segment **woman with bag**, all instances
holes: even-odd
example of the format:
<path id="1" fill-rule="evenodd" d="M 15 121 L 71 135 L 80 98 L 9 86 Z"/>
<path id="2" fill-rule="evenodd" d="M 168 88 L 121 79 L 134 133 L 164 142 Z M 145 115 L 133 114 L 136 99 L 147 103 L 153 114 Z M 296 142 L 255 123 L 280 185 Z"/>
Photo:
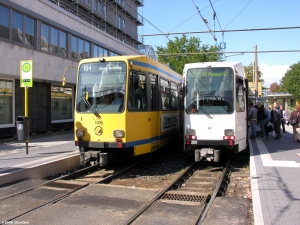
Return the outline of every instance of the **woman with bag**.
<path id="1" fill-rule="evenodd" d="M 290 123 L 293 127 L 293 136 L 294 142 L 296 142 L 300 143 L 300 138 L 296 136 L 299 136 L 299 134 L 298 134 L 296 129 L 300 127 L 299 123 L 300 119 L 300 105 L 296 105 L 295 110 L 293 110 L 289 117 L 287 125 L 290 125 Z"/>

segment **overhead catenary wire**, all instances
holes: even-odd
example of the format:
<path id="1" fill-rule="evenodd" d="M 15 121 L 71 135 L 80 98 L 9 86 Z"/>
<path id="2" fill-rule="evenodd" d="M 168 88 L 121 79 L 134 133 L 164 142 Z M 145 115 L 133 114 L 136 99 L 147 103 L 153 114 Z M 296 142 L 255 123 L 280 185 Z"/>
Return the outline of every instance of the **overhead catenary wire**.
<path id="1" fill-rule="evenodd" d="M 276 30 L 293 29 L 300 29 L 300 26 L 295 26 L 297 27 L 287 27 L 263 28 L 257 28 L 245 29 L 227 30 L 217 30 L 213 32 L 238 32 L 255 31 L 265 31 Z M 193 34 L 210 33 L 210 31 L 192 31 L 188 32 L 178 32 L 168 33 L 168 35 L 188 34 Z M 165 35 L 163 34 L 145 34 L 143 35 L 140 36 L 154 36 Z"/>
<path id="2" fill-rule="evenodd" d="M 265 51 L 238 51 L 228 52 L 224 52 L 224 54 L 244 54 L 263 53 L 278 53 L 295 52 L 300 52 L 300 50 L 267 50 Z M 182 56 L 191 55 L 204 54 L 208 55 L 209 54 L 223 54 L 222 52 L 195 52 L 193 53 L 171 53 L 155 54 L 155 56 Z"/>
<path id="3" fill-rule="evenodd" d="M 245 8 L 250 4 L 252 0 L 250 0 L 246 6 L 234 17 L 224 29 L 225 29 L 234 21 Z"/>
<path id="4" fill-rule="evenodd" d="M 215 42 L 217 42 L 217 39 L 214 33 L 211 29 L 207 20 L 207 19 L 204 18 L 201 13 L 199 9 L 195 3 L 194 0 L 192 0 L 197 10 L 199 15 L 200 15 L 201 19 L 203 20 L 212 36 Z"/>

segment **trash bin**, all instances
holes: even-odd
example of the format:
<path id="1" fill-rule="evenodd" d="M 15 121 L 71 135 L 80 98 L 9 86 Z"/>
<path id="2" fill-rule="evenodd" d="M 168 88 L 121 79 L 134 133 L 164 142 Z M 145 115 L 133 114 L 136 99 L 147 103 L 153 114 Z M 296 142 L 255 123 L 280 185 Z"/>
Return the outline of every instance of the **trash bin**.
<path id="1" fill-rule="evenodd" d="M 29 118 L 24 116 L 18 116 L 16 119 L 16 124 L 18 140 L 23 141 L 27 141 L 29 138 Z"/>

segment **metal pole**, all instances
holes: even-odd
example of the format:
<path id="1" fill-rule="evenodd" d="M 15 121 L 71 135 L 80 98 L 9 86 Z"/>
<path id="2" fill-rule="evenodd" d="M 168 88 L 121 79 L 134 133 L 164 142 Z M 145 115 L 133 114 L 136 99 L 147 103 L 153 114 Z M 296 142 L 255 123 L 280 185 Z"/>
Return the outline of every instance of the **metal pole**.
<path id="1" fill-rule="evenodd" d="M 257 54 L 257 45 L 255 45 L 255 96 L 257 99 L 258 95 L 258 69 Z"/>
<path id="2" fill-rule="evenodd" d="M 25 93 L 25 117 L 28 117 L 28 87 L 26 86 L 24 87 Z M 28 155 L 28 140 L 26 140 L 26 155 Z"/>

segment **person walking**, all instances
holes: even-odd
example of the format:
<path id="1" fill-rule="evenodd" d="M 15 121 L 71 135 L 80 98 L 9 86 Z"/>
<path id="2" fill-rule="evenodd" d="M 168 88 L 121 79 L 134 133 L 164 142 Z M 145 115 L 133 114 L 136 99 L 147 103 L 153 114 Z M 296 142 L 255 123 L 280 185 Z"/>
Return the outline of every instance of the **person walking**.
<path id="1" fill-rule="evenodd" d="M 252 134 L 250 138 L 250 139 L 254 140 L 256 139 L 256 135 L 257 119 L 257 110 L 254 106 L 253 103 L 250 103 L 249 106 L 250 108 L 248 114 L 248 119 L 250 122 L 250 123 Z"/>
<path id="2" fill-rule="evenodd" d="M 283 132 L 284 137 L 285 135 L 285 131 L 286 117 L 286 113 L 285 109 L 281 104 L 280 109 L 282 110 L 282 114 L 283 116 L 281 120 L 281 125 Z"/>
<path id="3" fill-rule="evenodd" d="M 280 134 L 280 128 L 282 116 L 282 111 L 279 106 L 277 102 L 274 102 L 274 107 L 271 114 L 271 122 L 272 122 L 274 126 L 274 130 L 276 135 L 274 139 L 280 139 L 281 135 Z"/>
<path id="4" fill-rule="evenodd" d="M 261 134 L 259 138 L 261 139 L 265 139 L 266 137 L 265 126 L 267 122 L 267 120 L 266 109 L 265 109 L 263 104 L 261 103 L 259 103 L 258 106 L 257 120 L 259 125 L 260 125 L 260 128 Z"/>
<path id="5" fill-rule="evenodd" d="M 293 118 L 297 118 L 297 122 L 294 126 L 293 124 L 293 136 L 294 142 L 299 142 L 300 144 L 300 140 L 297 137 L 297 130 L 295 129 L 300 128 L 299 121 L 300 123 L 300 105 L 296 105 L 295 110 L 293 110 L 289 117 L 287 125 L 291 125 L 290 124 L 293 120 Z"/>

